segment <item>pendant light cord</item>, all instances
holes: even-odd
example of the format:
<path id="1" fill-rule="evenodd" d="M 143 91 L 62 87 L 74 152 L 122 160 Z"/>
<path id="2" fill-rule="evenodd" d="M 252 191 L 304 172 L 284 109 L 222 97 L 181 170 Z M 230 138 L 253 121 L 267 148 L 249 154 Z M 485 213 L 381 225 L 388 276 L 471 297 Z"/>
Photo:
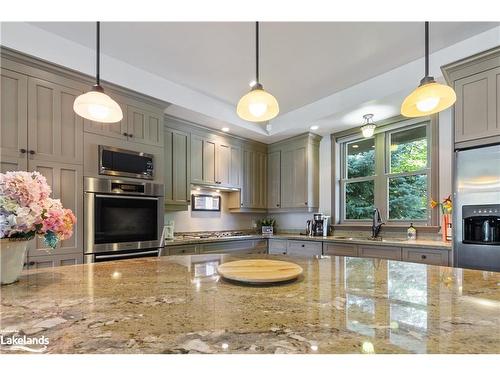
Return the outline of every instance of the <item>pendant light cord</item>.
<path id="1" fill-rule="evenodd" d="M 100 86 L 100 22 L 98 22 L 100 21 L 96 22 L 96 84 Z"/>
<path id="2" fill-rule="evenodd" d="M 259 23 L 257 20 L 256 25 L 256 83 L 259 83 Z"/>
<path id="3" fill-rule="evenodd" d="M 429 75 L 429 22 L 426 21 L 425 24 L 425 77 L 428 77 Z"/>

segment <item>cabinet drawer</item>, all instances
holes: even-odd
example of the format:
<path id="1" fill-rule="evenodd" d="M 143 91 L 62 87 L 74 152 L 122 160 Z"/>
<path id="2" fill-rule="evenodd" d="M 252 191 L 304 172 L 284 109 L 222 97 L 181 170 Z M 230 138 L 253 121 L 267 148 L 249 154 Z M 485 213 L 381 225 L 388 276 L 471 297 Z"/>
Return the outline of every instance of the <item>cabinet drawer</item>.
<path id="1" fill-rule="evenodd" d="M 308 241 L 296 241 L 292 240 L 287 242 L 287 255 L 301 255 L 305 256 L 314 255 L 322 255 L 322 242 Z"/>
<path id="2" fill-rule="evenodd" d="M 27 263 L 26 265 L 28 269 L 33 269 L 48 268 L 62 266 L 74 265 L 83 263 L 83 253 L 75 253 L 73 254 L 56 254 L 41 256 L 28 256 Z"/>
<path id="3" fill-rule="evenodd" d="M 325 255 L 342 256 L 358 256 L 358 247 L 357 245 L 349 244 L 338 243 L 332 244 L 325 243 L 323 247 L 323 254 Z"/>
<path id="4" fill-rule="evenodd" d="M 254 240 L 236 240 L 234 241 L 228 241 L 208 243 L 200 245 L 200 253 L 219 253 L 236 252 L 234 251 L 242 252 L 246 252 L 246 251 L 250 252 L 255 249 Z"/>
<path id="5" fill-rule="evenodd" d="M 379 246 L 360 245 L 358 248 L 358 255 L 362 257 L 381 258 L 385 259 L 398 260 L 402 260 L 401 247 Z"/>
<path id="6" fill-rule="evenodd" d="M 437 265 L 448 266 L 449 264 L 448 258 L 450 250 L 427 249 L 413 248 L 403 248 L 403 261 L 428 264 L 433 265 Z"/>
<path id="7" fill-rule="evenodd" d="M 287 248 L 287 241 L 285 240 L 273 239 L 269 239 L 269 254 L 286 254 Z"/>
<path id="8" fill-rule="evenodd" d="M 166 249 L 168 250 L 167 253 L 169 255 L 183 255 L 196 254 L 197 252 L 196 245 L 178 245 L 174 246 L 167 246 Z"/>

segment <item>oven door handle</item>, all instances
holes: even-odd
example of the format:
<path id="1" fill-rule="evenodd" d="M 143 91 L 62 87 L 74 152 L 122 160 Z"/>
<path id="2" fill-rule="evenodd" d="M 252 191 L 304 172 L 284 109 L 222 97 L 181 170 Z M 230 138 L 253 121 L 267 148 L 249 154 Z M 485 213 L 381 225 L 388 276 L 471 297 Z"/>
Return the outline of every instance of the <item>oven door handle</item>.
<path id="1" fill-rule="evenodd" d="M 161 198 L 157 197 L 151 197 L 135 196 L 137 195 L 131 196 L 124 196 L 116 194 L 117 195 L 110 195 L 96 194 L 95 197 L 100 198 L 108 198 L 129 199 L 133 199 L 152 200 L 158 200 Z"/>
<path id="2" fill-rule="evenodd" d="M 104 259 L 117 258 L 121 258 L 138 255 L 156 254 L 158 255 L 159 254 L 159 250 L 153 250 L 149 251 L 133 252 L 117 254 L 99 255 L 96 254 L 95 257 L 97 259 Z"/>

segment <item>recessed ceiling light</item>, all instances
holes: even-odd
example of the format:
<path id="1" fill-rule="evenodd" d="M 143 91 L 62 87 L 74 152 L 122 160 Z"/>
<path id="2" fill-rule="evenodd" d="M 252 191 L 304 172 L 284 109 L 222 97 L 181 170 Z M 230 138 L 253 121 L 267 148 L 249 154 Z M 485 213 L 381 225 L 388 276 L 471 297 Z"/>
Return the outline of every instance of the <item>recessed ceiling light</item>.
<path id="1" fill-rule="evenodd" d="M 309 128 L 312 130 L 316 130 L 320 127 L 318 125 L 314 125 Z"/>
<path id="2" fill-rule="evenodd" d="M 197 186 L 196 190 L 199 191 L 202 189 L 198 187 Z"/>
<path id="3" fill-rule="evenodd" d="M 227 127 L 223 127 L 221 130 L 224 132 L 228 132 L 230 129 Z"/>
<path id="4" fill-rule="evenodd" d="M 351 148 L 355 148 L 355 149 L 359 147 L 359 145 L 355 144 L 351 146 L 353 147 Z"/>

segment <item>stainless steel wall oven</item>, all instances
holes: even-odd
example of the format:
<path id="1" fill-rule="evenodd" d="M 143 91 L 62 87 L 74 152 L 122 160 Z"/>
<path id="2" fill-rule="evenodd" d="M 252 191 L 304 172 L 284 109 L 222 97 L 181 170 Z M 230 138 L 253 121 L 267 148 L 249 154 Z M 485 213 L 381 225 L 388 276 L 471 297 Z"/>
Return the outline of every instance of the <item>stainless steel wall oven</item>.
<path id="1" fill-rule="evenodd" d="M 163 241 L 162 234 L 164 219 L 164 190 L 163 185 L 146 182 L 131 182 L 119 180 L 101 179 L 87 177 L 84 182 L 85 220 L 84 224 L 85 262 L 92 262 L 151 255 L 157 255 Z"/>

